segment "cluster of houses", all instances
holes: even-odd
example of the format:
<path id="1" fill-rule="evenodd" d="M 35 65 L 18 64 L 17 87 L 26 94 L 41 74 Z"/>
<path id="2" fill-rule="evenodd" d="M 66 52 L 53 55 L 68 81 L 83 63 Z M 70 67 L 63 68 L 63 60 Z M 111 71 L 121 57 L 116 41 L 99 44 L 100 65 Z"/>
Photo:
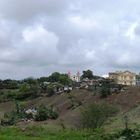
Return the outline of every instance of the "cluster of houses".
<path id="1" fill-rule="evenodd" d="M 62 93 L 65 92 L 69 92 L 73 90 L 73 88 L 82 89 L 89 89 L 96 90 L 104 85 L 109 85 L 111 91 L 117 91 L 119 89 L 120 91 L 120 87 L 125 86 L 134 86 L 139 85 L 140 87 L 140 74 L 138 75 L 135 73 L 128 71 L 118 71 L 114 72 L 110 72 L 108 75 L 108 77 L 104 78 L 99 76 L 95 76 L 95 74 L 93 79 L 89 79 L 87 78 L 81 79 L 80 72 L 78 72 L 74 75 L 72 75 L 69 71 L 68 74 L 69 78 L 76 84 L 72 85 L 66 85 L 62 87 L 55 86 L 55 82 L 54 85 L 54 90 L 56 94 Z M 47 81 L 45 84 L 49 84 Z M 57 86 L 57 83 L 56 84 Z"/>
<path id="2" fill-rule="evenodd" d="M 71 80 L 75 81 L 76 82 L 82 82 L 80 83 L 84 84 L 88 83 L 88 85 L 92 85 L 94 81 L 95 82 L 100 81 L 107 79 L 105 80 L 113 80 L 116 84 L 123 85 L 131 86 L 140 85 L 140 74 L 136 75 L 138 74 L 131 72 L 127 70 L 128 71 L 122 71 L 110 72 L 107 78 L 99 77 L 95 79 L 91 80 L 90 80 L 87 78 L 86 78 L 82 80 L 80 80 L 80 74 L 78 71 L 76 75 L 71 75 L 69 72 L 68 74 Z"/>
<path id="3" fill-rule="evenodd" d="M 81 79 L 80 78 L 80 74 L 78 71 L 77 74 L 72 76 L 72 74 L 71 76 L 69 72 L 68 74 L 71 79 L 72 80 L 76 82 L 77 82 L 77 84 L 76 88 L 90 89 L 95 90 L 96 90 L 104 85 L 110 86 L 110 90 L 113 92 L 115 92 L 119 90 L 119 91 L 123 88 L 121 87 L 130 86 L 140 86 L 140 74 L 136 75 L 138 74 L 131 72 L 127 70 L 128 71 L 121 71 L 111 72 L 107 75 L 109 76 L 105 78 L 98 76 L 93 76 L 95 77 L 91 80 L 87 78 Z"/>

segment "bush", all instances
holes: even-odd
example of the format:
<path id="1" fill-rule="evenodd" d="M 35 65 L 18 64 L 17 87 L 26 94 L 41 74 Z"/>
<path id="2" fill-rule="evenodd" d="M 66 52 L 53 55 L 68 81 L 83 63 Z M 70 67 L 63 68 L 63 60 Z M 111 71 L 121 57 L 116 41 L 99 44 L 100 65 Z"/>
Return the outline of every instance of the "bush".
<path id="1" fill-rule="evenodd" d="M 27 104 L 24 102 L 20 103 L 16 101 L 15 102 L 15 110 L 12 111 L 4 114 L 4 119 L 2 119 L 1 124 L 4 125 L 12 125 L 16 123 L 16 121 L 20 120 L 27 117 L 26 116 L 24 109 L 25 108 Z"/>
<path id="2" fill-rule="evenodd" d="M 109 94 L 110 96 L 110 88 L 102 86 L 104 87 L 101 88 L 100 97 L 101 98 L 106 98 Z"/>
<path id="3" fill-rule="evenodd" d="M 37 115 L 36 113 L 35 120 L 38 121 L 43 121 L 48 119 L 49 118 L 48 113 L 48 108 L 47 110 L 46 106 L 42 105 L 40 105 L 37 110 Z"/>
<path id="4" fill-rule="evenodd" d="M 109 134 L 104 137 L 105 140 L 140 140 L 140 128 L 138 125 L 136 128 L 130 129 L 131 128 L 126 129 L 126 128 L 118 132 L 113 134 Z"/>
<path id="5" fill-rule="evenodd" d="M 38 84 L 29 84 L 31 85 L 27 84 L 22 84 L 19 89 L 19 90 L 16 95 L 15 98 L 15 99 L 19 100 L 23 100 L 29 98 L 34 98 L 38 97 L 41 91 L 41 90 Z"/>
<path id="6" fill-rule="evenodd" d="M 51 96 L 55 94 L 53 85 L 49 84 L 51 85 L 48 85 L 47 90 L 48 96 Z"/>
<path id="7" fill-rule="evenodd" d="M 16 117 L 16 113 L 13 111 L 9 113 L 5 113 L 4 116 L 4 117 L 1 121 L 1 125 L 4 126 L 13 125 L 15 123 Z"/>
<path id="8" fill-rule="evenodd" d="M 52 111 L 49 113 L 49 118 L 52 119 L 57 119 L 59 116 L 58 112 Z"/>
<path id="9" fill-rule="evenodd" d="M 45 107 L 47 106 L 41 105 L 40 105 L 37 110 L 37 115 L 36 113 L 35 120 L 38 121 L 43 121 L 49 119 L 57 119 L 59 115 L 58 112 L 54 110 L 53 106 L 52 106 L 49 108 Z"/>
<path id="10" fill-rule="evenodd" d="M 82 128 L 88 128 L 93 129 L 101 127 L 109 117 L 113 116 L 117 111 L 118 110 L 114 107 L 105 103 L 94 103 L 92 104 L 81 111 L 81 118 L 80 123 Z"/>

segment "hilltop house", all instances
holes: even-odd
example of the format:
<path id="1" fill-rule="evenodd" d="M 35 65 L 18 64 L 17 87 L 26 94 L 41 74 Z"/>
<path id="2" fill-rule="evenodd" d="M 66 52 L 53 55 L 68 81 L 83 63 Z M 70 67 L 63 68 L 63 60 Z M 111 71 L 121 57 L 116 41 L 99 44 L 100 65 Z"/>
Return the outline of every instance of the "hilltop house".
<path id="1" fill-rule="evenodd" d="M 124 85 L 133 86 L 131 85 L 136 85 L 136 74 L 129 71 L 123 71 L 125 72 L 119 71 L 115 71 L 117 72 L 113 72 L 109 73 L 109 79 L 114 80 L 114 82 L 117 84 Z"/>

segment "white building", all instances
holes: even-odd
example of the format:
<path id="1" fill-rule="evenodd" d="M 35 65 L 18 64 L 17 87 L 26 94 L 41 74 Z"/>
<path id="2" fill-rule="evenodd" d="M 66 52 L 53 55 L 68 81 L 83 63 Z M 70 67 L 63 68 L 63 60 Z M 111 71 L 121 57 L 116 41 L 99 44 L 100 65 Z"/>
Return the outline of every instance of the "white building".
<path id="1" fill-rule="evenodd" d="M 68 74 L 69 78 L 73 81 L 78 82 L 80 82 L 80 72 L 78 71 L 76 75 L 71 75 L 71 73 L 69 71 Z"/>

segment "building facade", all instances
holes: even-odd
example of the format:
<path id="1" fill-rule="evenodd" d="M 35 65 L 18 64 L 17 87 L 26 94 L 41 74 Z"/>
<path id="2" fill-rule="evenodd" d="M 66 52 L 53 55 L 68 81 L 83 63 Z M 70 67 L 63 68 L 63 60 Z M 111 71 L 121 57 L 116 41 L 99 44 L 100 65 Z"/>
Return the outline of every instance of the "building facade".
<path id="1" fill-rule="evenodd" d="M 69 71 L 68 74 L 69 78 L 73 81 L 78 82 L 80 82 L 80 72 L 78 71 L 76 75 L 71 75 L 71 73 Z"/>
<path id="2" fill-rule="evenodd" d="M 125 72 L 119 71 L 115 72 L 113 72 L 109 73 L 109 79 L 115 80 L 113 81 L 117 84 L 118 84 L 131 86 L 136 85 L 136 74 L 129 71 L 123 71 Z"/>

